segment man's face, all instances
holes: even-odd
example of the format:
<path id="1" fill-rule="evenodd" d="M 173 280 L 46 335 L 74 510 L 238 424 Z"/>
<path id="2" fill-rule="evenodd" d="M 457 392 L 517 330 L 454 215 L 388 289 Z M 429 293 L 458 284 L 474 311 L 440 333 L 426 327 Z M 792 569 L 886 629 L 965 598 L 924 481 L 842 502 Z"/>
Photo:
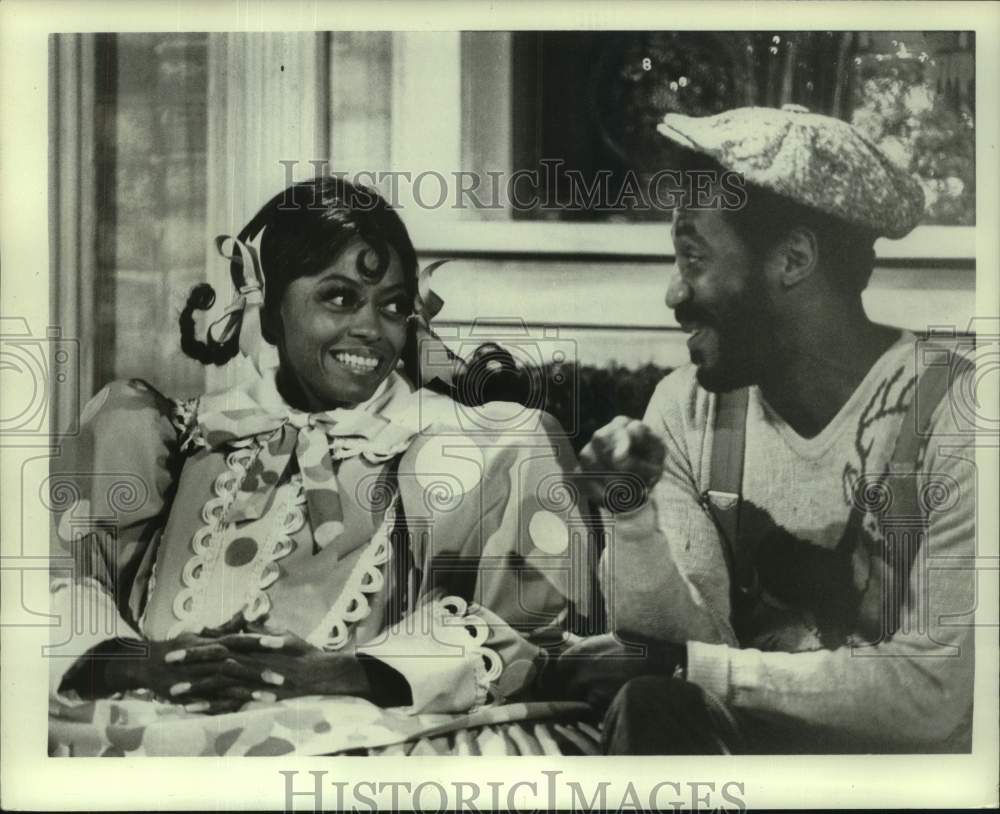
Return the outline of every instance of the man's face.
<path id="1" fill-rule="evenodd" d="M 316 275 L 297 278 L 286 289 L 280 307 L 281 336 L 278 342 L 282 366 L 293 377 L 312 411 L 327 410 L 342 404 L 352 405 L 367 400 L 395 367 L 406 342 L 406 318 L 411 308 L 398 255 L 391 249 L 391 261 L 383 276 L 376 282 L 369 282 L 359 275 L 357 265 L 359 252 L 369 259 L 375 257 L 369 246 L 359 240 L 351 243 L 328 269 Z"/>
<path id="2" fill-rule="evenodd" d="M 725 392 L 756 382 L 761 332 L 768 323 L 769 311 L 762 269 L 755 268 L 748 248 L 721 211 L 678 209 L 674 214 L 672 233 L 676 254 L 676 269 L 665 299 L 684 331 L 691 334 L 687 344 L 692 362 L 696 365 L 699 385 L 712 392 Z"/>

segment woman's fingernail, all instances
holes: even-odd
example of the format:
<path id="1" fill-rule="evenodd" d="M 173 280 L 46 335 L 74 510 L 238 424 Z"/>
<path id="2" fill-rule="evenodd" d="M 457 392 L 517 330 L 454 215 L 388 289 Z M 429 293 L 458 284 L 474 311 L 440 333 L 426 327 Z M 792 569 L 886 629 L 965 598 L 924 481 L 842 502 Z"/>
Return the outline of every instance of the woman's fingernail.
<path id="1" fill-rule="evenodd" d="M 265 691 L 253 691 L 251 695 L 254 700 L 264 702 L 274 702 L 277 700 L 277 696 L 273 693 Z"/>
<path id="2" fill-rule="evenodd" d="M 164 662 L 171 663 L 183 661 L 186 657 L 186 650 L 182 649 L 167 652 L 164 657 Z"/>
<path id="3" fill-rule="evenodd" d="M 184 707 L 185 711 L 194 713 L 207 711 L 210 707 L 210 703 L 206 701 L 200 701 L 187 704 Z"/>
<path id="4" fill-rule="evenodd" d="M 179 682 L 172 686 L 169 691 L 171 695 L 175 696 L 186 692 L 191 689 L 191 682 Z"/>
<path id="5" fill-rule="evenodd" d="M 259 640 L 261 646 L 266 648 L 275 649 L 281 649 L 284 645 L 284 638 L 280 636 L 268 635 L 262 635 Z"/>
<path id="6" fill-rule="evenodd" d="M 282 685 L 285 680 L 284 676 L 269 669 L 265 669 L 261 674 L 261 677 L 264 682 L 278 686 Z"/>

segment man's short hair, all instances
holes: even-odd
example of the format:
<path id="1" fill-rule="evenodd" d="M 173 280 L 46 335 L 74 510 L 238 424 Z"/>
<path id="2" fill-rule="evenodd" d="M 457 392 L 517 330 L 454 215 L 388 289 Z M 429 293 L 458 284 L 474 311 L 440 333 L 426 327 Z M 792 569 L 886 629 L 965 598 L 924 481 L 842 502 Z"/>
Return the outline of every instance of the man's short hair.
<path id="1" fill-rule="evenodd" d="M 837 288 L 848 294 L 859 295 L 868 285 L 875 263 L 874 245 L 876 237 L 872 232 L 796 202 L 765 188 L 746 184 L 746 204 L 740 209 L 726 210 L 725 214 L 755 259 L 760 259 L 795 228 L 806 228 L 816 236 L 821 267 Z"/>
<path id="2" fill-rule="evenodd" d="M 723 211 L 755 260 L 759 260 L 794 229 L 799 227 L 809 229 L 816 236 L 822 269 L 840 290 L 850 295 L 859 295 L 868 285 L 875 263 L 874 241 L 878 238 L 874 232 L 800 203 L 759 185 L 744 183 L 745 196 L 743 206 Z M 708 156 L 688 150 L 675 149 L 669 153 L 671 166 L 677 166 L 681 172 L 714 172 L 721 178 L 724 168 Z"/>

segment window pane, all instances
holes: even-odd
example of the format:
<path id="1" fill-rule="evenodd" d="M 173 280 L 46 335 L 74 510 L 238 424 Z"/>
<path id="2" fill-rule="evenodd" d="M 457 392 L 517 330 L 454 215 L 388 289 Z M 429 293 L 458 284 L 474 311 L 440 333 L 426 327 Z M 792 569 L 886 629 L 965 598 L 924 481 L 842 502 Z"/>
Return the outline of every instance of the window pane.
<path id="1" fill-rule="evenodd" d="M 963 32 L 879 32 L 861 35 L 854 60 L 855 84 L 852 121 L 865 130 L 894 160 L 905 165 L 920 178 L 925 194 L 927 224 L 975 225 L 975 129 L 974 34 Z"/>
<path id="2" fill-rule="evenodd" d="M 895 159 L 921 178 L 928 202 L 926 223 L 974 224 L 974 45 L 972 35 L 959 32 L 819 32 L 520 32 L 513 34 L 513 152 L 515 168 L 539 173 L 534 206 L 514 206 L 513 217 L 533 219 L 638 221 L 662 219 L 664 213 L 651 205 L 646 193 L 648 179 L 660 166 L 663 144 L 654 127 L 668 111 L 702 116 L 745 105 L 778 106 L 791 103 L 851 121 L 866 130 Z M 572 172 L 593 188 L 602 173 L 609 174 L 606 191 L 599 184 L 603 206 L 574 204 L 568 179 Z"/>

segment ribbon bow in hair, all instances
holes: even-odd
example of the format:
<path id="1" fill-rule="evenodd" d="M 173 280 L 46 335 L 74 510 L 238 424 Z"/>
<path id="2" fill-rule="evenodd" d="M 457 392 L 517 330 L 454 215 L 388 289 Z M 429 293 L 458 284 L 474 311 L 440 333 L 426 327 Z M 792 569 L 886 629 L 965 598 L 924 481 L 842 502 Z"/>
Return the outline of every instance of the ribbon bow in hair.
<path id="1" fill-rule="evenodd" d="M 231 235 L 218 235 L 215 240 L 216 249 L 221 256 L 230 261 L 236 296 L 220 317 L 209 326 L 209 337 L 219 343 L 226 343 L 238 331 L 240 350 L 252 363 L 260 374 L 266 366 L 261 359 L 266 349 L 261 330 L 260 310 L 264 303 L 265 279 L 260 258 L 260 241 L 265 229 L 261 229 L 252 239 L 245 241 Z M 416 338 L 419 356 L 420 386 L 436 378 L 451 386 L 455 377 L 466 369 L 465 362 L 451 351 L 431 327 L 431 321 L 443 307 L 444 301 L 430 287 L 431 275 L 448 260 L 438 260 L 419 271 L 414 313 L 409 317 L 416 324 Z M 227 241 L 231 243 L 230 251 L 226 250 Z"/>
<path id="2" fill-rule="evenodd" d="M 246 391 L 237 390 L 202 397 L 197 420 L 208 448 L 236 447 L 255 437 L 261 444 L 260 452 L 250 465 L 227 515 L 228 522 L 258 519 L 264 515 L 273 499 L 276 487 L 295 460 L 301 475 L 304 494 L 315 542 L 323 549 L 336 539 L 344 529 L 344 518 L 333 461 L 360 455 L 372 463 L 384 462 L 407 450 L 418 429 L 388 420 L 362 408 L 342 408 L 311 414 L 295 411 L 277 414 L 260 407 Z"/>
<path id="3" fill-rule="evenodd" d="M 220 235 L 215 238 L 215 248 L 222 257 L 230 261 L 233 285 L 236 291 L 236 296 L 221 316 L 210 325 L 208 332 L 211 339 L 220 343 L 226 343 L 238 332 L 240 350 L 254 365 L 260 373 L 262 368 L 261 356 L 264 346 L 261 329 L 260 310 L 264 302 L 265 280 L 260 259 L 260 241 L 265 229 L 261 229 L 252 239 L 245 241 L 229 235 Z M 232 244 L 227 252 L 227 242 Z"/>
<path id="4" fill-rule="evenodd" d="M 433 262 L 420 271 L 418 277 L 418 291 L 415 302 L 415 312 L 410 318 L 415 323 L 421 387 L 435 378 L 447 385 L 452 385 L 455 378 L 466 370 L 466 363 L 448 348 L 431 326 L 431 321 L 442 309 L 445 301 L 430 288 L 432 274 L 440 267 L 449 261 L 445 259 Z"/>

